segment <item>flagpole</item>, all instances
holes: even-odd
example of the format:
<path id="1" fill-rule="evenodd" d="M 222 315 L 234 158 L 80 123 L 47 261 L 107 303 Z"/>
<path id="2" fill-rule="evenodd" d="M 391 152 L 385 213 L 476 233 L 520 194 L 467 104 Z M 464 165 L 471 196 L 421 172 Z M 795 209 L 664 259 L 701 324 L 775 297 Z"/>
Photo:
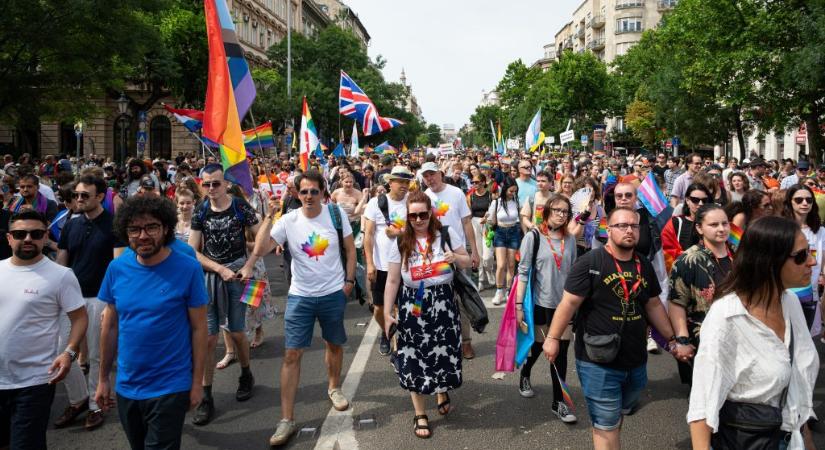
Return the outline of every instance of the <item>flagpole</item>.
<path id="1" fill-rule="evenodd" d="M 268 185 L 270 189 L 270 193 L 274 193 L 273 188 L 270 178 L 270 174 L 265 157 L 264 156 L 262 145 L 257 130 L 258 126 L 251 107 L 248 112 L 253 125 L 253 129 L 258 146 L 259 150 L 259 156 L 263 161 L 265 176 L 267 180 Z"/>
<path id="2" fill-rule="evenodd" d="M 209 147 L 202 139 L 202 138 L 195 133 L 191 131 L 189 131 L 191 135 L 195 137 L 201 144 L 204 151 L 203 153 L 204 157 L 204 159 L 206 158 L 206 154 L 205 150 L 209 151 L 210 155 L 217 158 L 217 157 L 212 151 Z"/>

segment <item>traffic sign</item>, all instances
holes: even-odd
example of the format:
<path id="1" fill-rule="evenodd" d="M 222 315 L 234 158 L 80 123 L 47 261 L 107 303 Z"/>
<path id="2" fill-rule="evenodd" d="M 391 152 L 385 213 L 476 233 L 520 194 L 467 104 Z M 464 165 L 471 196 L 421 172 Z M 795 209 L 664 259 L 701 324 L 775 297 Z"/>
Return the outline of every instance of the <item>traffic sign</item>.
<path id="1" fill-rule="evenodd" d="M 582 146 L 587 146 L 588 144 L 588 136 L 586 135 L 581 135 L 581 138 L 580 138 Z"/>
<path id="2" fill-rule="evenodd" d="M 568 130 L 561 133 L 560 134 L 560 140 L 561 144 L 564 144 L 572 141 L 575 140 L 575 131 L 573 130 Z"/>

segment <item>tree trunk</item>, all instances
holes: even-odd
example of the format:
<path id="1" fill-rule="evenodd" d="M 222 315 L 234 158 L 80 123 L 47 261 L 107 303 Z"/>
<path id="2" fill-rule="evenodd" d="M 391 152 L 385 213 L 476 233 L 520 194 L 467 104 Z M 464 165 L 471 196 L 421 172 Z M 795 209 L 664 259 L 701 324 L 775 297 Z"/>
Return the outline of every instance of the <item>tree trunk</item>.
<path id="1" fill-rule="evenodd" d="M 746 150 L 745 140 L 743 130 L 743 125 L 741 117 L 741 108 L 737 106 L 734 108 L 735 116 L 735 121 L 736 133 L 739 146 L 739 161 L 741 161 L 749 156 Z"/>
<path id="2" fill-rule="evenodd" d="M 807 129 L 808 153 L 810 159 L 813 163 L 818 165 L 822 162 L 821 155 L 822 143 L 823 139 L 820 128 L 819 119 L 819 109 L 816 103 L 812 101 L 811 112 L 805 115 L 805 121 Z"/>

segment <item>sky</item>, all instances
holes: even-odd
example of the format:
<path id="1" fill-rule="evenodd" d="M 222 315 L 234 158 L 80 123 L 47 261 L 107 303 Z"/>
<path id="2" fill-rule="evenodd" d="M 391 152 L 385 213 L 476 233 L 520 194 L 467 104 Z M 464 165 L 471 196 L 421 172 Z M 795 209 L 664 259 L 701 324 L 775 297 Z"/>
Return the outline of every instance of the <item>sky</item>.
<path id="1" fill-rule="evenodd" d="M 452 124 L 458 129 L 467 122 L 482 98 L 482 92 L 494 89 L 509 63 L 519 58 L 528 66 L 543 56 L 543 46 L 553 41 L 555 35 L 567 21 L 572 20 L 572 13 L 583 0 L 512 0 L 506 1 L 476 0 L 342 0 L 357 13 L 372 39 L 368 52 L 371 58 L 381 55 L 387 62 L 383 73 L 387 81 L 398 82 L 403 68 L 427 122 L 439 125 Z"/>

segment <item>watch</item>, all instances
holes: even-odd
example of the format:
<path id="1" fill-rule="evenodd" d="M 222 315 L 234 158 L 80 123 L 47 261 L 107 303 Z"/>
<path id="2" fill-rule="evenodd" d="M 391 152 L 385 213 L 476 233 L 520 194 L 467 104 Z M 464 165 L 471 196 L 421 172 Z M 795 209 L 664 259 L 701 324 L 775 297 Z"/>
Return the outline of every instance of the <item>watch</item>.
<path id="1" fill-rule="evenodd" d="M 354 285 L 356 284 L 355 280 L 347 279 L 346 278 L 345 283 L 349 283 Z"/>
<path id="2" fill-rule="evenodd" d="M 64 353 L 68 354 L 70 358 L 71 363 L 72 362 L 76 361 L 78 354 L 78 352 L 74 351 L 69 348 L 64 349 Z"/>
<path id="3" fill-rule="evenodd" d="M 675 338 L 676 343 L 679 345 L 687 346 L 692 344 L 691 343 L 689 337 L 685 336 L 679 336 Z"/>

